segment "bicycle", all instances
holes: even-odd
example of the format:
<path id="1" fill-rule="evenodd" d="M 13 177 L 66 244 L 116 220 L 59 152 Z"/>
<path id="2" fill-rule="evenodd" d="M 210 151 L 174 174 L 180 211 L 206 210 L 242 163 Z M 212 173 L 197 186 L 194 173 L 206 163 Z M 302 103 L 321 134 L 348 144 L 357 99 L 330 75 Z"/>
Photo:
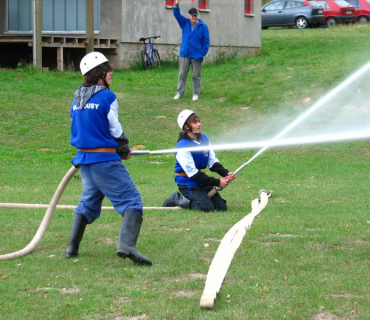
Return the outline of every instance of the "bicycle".
<path id="1" fill-rule="evenodd" d="M 144 46 L 143 50 L 141 52 L 141 57 L 144 70 L 150 69 L 152 68 L 159 67 L 160 65 L 160 57 L 158 52 L 153 45 L 151 39 L 156 39 L 160 37 L 161 36 L 154 36 L 152 37 L 142 38 L 141 37 L 139 41 L 143 42 Z M 148 40 L 148 43 L 146 43 L 146 40 Z"/>

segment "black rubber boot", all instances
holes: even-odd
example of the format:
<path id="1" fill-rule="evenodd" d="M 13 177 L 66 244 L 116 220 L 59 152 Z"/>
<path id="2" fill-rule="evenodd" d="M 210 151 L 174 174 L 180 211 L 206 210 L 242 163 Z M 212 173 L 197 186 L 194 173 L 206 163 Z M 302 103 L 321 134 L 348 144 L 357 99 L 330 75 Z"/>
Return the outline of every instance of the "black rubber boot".
<path id="1" fill-rule="evenodd" d="M 183 208 L 189 208 L 190 204 L 190 200 L 185 197 L 180 193 L 176 191 L 171 194 L 171 196 L 167 199 L 166 199 L 162 205 L 162 207 L 172 207 L 179 206 Z"/>
<path id="2" fill-rule="evenodd" d="M 117 251 L 117 255 L 123 259 L 128 258 L 132 260 L 134 264 L 143 265 L 152 265 L 152 261 L 146 257 L 140 254 L 140 253 L 136 247 L 137 240 L 140 232 L 141 226 L 143 220 L 141 216 L 137 211 L 133 210 L 128 210 L 124 212 L 123 220 L 121 226 L 119 235 L 119 239 Z"/>
<path id="3" fill-rule="evenodd" d="M 65 253 L 65 257 L 68 258 L 72 258 L 77 256 L 78 255 L 79 245 L 81 241 L 87 224 L 87 220 L 86 219 L 83 215 L 75 213 L 74 220 L 72 226 L 68 247 Z"/>

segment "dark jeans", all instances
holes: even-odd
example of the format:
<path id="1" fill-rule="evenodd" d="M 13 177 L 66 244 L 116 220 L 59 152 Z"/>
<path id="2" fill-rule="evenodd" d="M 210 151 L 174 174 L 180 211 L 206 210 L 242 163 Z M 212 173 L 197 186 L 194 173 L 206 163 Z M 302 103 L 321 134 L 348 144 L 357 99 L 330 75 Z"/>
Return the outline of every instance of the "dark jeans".
<path id="1" fill-rule="evenodd" d="M 192 186 L 178 185 L 179 190 L 183 196 L 191 200 L 190 205 L 190 209 L 204 211 L 208 212 L 209 211 L 227 211 L 226 200 L 222 199 L 219 193 L 216 193 L 213 197 L 209 198 L 207 193 L 214 188 L 210 186 L 196 186 L 198 187 Z"/>

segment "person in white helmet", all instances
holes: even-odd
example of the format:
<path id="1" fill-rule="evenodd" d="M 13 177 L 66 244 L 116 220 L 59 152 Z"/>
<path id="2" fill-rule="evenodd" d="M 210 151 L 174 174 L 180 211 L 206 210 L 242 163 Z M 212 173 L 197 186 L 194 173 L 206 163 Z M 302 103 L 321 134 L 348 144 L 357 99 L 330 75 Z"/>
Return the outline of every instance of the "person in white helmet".
<path id="1" fill-rule="evenodd" d="M 118 118 L 118 104 L 115 94 L 108 89 L 112 82 L 113 67 L 105 56 L 98 52 L 91 52 L 82 59 L 80 65 L 81 72 L 84 77 L 83 85 L 79 87 L 75 93 L 74 99 L 71 105 L 71 144 L 78 149 L 77 154 L 72 160 L 73 165 L 80 168 L 83 187 L 83 191 L 80 202 L 74 211 L 75 215 L 70 235 L 68 247 L 65 254 L 66 258 L 72 258 L 78 255 L 79 247 L 87 224 L 91 224 L 100 217 L 102 202 L 105 196 L 109 199 L 116 210 L 123 218 L 119 234 L 117 253 L 119 257 L 131 259 L 135 264 L 144 265 L 152 265 L 152 261 L 143 255 L 137 250 L 136 245 L 143 219 L 143 203 L 140 194 L 121 160 L 126 160 L 130 158 L 130 152 L 129 141 L 123 130 Z"/>
<path id="2" fill-rule="evenodd" d="M 191 110 L 183 110 L 178 116 L 177 122 L 181 129 L 176 148 L 179 149 L 175 154 L 176 158 L 175 170 L 175 181 L 178 186 L 180 193 L 174 191 L 170 197 L 164 201 L 163 206 L 166 207 L 180 206 L 186 208 L 203 211 L 227 211 L 226 201 L 217 193 L 209 199 L 208 194 L 214 187 L 225 188 L 231 181 L 235 179 L 235 175 L 227 170 L 218 160 L 214 151 L 206 148 L 202 151 L 197 151 L 181 150 L 182 148 L 203 147 L 207 147 L 211 145 L 207 135 L 201 133 L 201 124 L 199 116 Z M 211 171 L 219 174 L 221 178 L 210 177 L 203 171 L 207 166 Z"/>

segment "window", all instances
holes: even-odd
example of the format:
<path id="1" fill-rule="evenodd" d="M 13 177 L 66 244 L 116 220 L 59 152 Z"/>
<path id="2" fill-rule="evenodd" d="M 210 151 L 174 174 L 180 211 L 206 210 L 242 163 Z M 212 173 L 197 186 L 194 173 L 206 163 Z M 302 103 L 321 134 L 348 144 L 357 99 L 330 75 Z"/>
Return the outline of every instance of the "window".
<path id="1" fill-rule="evenodd" d="M 168 7 L 174 7 L 175 5 L 174 0 L 165 0 L 165 5 Z"/>
<path id="2" fill-rule="evenodd" d="M 324 9 L 330 9 L 330 8 L 327 2 L 325 1 L 317 1 L 322 7 Z"/>
<path id="3" fill-rule="evenodd" d="M 304 0 L 304 1 L 301 2 L 307 5 L 315 8 L 319 8 L 320 7 L 321 9 L 321 5 L 316 1 L 309 0 L 309 1 Z"/>
<path id="4" fill-rule="evenodd" d="M 86 28 L 86 0 L 71 0 L 67 1 L 49 0 L 42 0 L 42 30 L 45 32 L 77 32 L 75 31 L 85 32 Z M 8 31 L 32 31 L 32 16 L 33 12 L 32 5 L 32 0 L 20 0 L 16 1 L 12 0 L 8 0 L 7 13 L 8 19 Z M 100 12 L 99 0 L 94 0 L 94 30 L 99 32 L 100 20 L 99 22 Z"/>
<path id="5" fill-rule="evenodd" d="M 345 1 L 347 2 L 351 5 L 356 8 L 360 8 L 362 7 L 358 0 L 347 0 L 349 1 Z"/>
<path id="6" fill-rule="evenodd" d="M 348 7 L 348 3 L 345 1 L 336 1 L 337 4 L 342 7 Z"/>
<path id="7" fill-rule="evenodd" d="M 306 6 L 303 2 L 293 1 L 287 1 L 286 8 L 293 8 L 304 7 Z"/>
<path id="8" fill-rule="evenodd" d="M 265 12 L 266 11 L 281 10 L 282 10 L 284 6 L 284 2 L 282 1 L 276 1 L 278 2 L 274 2 L 264 7 Z"/>
<path id="9" fill-rule="evenodd" d="M 199 0 L 199 9 L 205 9 L 203 10 L 207 9 L 207 0 Z"/>
<path id="10" fill-rule="evenodd" d="M 252 1 L 254 0 L 245 0 L 245 14 L 251 14 L 252 12 Z"/>

